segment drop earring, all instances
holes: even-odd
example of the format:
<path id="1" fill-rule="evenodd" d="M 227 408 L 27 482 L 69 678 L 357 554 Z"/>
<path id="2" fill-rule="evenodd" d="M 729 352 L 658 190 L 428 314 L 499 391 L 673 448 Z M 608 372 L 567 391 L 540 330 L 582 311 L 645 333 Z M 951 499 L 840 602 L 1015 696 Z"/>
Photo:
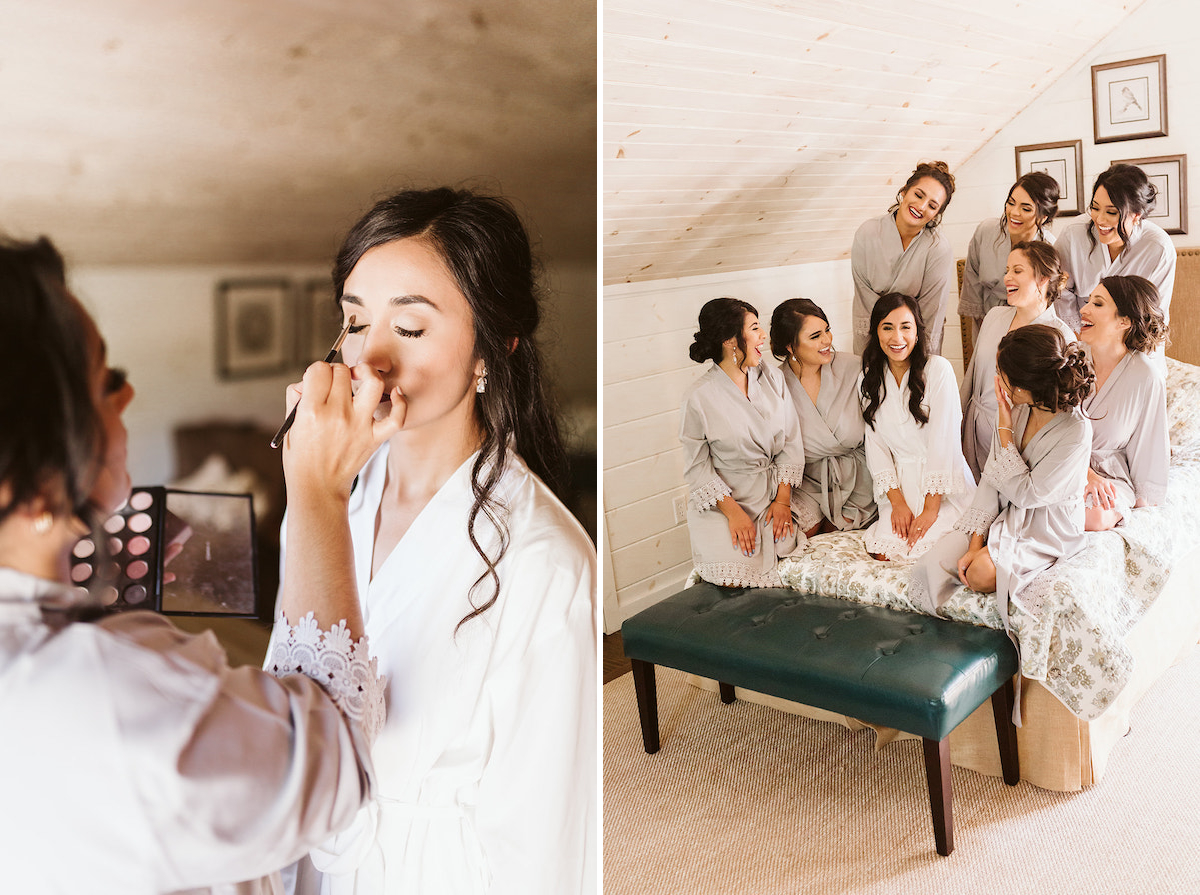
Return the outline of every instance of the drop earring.
<path id="1" fill-rule="evenodd" d="M 481 394 L 486 392 L 487 374 L 486 367 L 479 377 L 476 384 L 476 393 Z"/>

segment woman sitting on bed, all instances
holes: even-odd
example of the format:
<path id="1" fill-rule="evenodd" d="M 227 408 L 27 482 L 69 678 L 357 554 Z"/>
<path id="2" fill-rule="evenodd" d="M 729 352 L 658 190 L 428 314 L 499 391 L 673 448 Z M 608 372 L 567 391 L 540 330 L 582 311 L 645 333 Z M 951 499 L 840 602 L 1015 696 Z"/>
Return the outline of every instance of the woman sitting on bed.
<path id="1" fill-rule="evenodd" d="M 797 528 L 792 499 L 793 486 L 799 486 L 804 477 L 804 453 L 798 417 L 780 376 L 761 362 L 766 335 L 760 329 L 756 310 L 748 303 L 731 298 L 716 298 L 704 304 L 699 316 L 699 328 L 688 351 L 693 362 L 713 361 L 712 365 L 685 393 L 682 404 L 680 436 L 690 494 L 688 521 L 694 565 L 700 578 L 718 585 L 752 587 L 781 586 L 775 567 L 777 558 L 789 554 L 804 537 Z"/>
<path id="2" fill-rule="evenodd" d="M 1083 494 L 1091 448 L 1091 424 L 1080 410 L 1080 403 L 1090 394 L 1095 379 L 1081 345 L 1067 342 L 1056 328 L 1035 323 L 1006 334 L 1000 343 L 994 385 L 998 406 L 998 431 L 972 504 L 950 533 L 917 566 L 911 583 L 913 600 L 931 610 L 943 604 L 960 582 L 980 593 L 997 593 L 1002 616 L 1007 619 L 1007 602 L 1014 598 L 1035 615 L 1042 602 L 1036 588 L 1036 576 L 1062 558 L 1071 556 L 1084 545 Z"/>
<path id="3" fill-rule="evenodd" d="M 954 373 L 948 360 L 938 355 L 927 355 L 926 336 L 916 299 L 895 292 L 881 296 L 872 311 L 870 325 L 872 337 L 864 353 L 860 390 L 865 424 L 865 450 L 880 517 L 864 534 L 866 548 L 876 560 L 906 560 L 918 558 L 950 527 L 970 502 L 975 485 L 963 457 L 959 436 L 962 418 Z"/>
<path id="4" fill-rule="evenodd" d="M 798 414 L 804 443 L 805 473 L 802 485 L 793 492 L 793 504 L 799 512 L 800 525 L 807 536 L 838 530 L 864 528 L 877 515 L 863 444 L 865 425 L 855 394 L 862 361 L 856 355 L 835 352 L 827 316 L 819 306 L 807 299 L 789 299 L 777 306 L 772 316 L 770 334 L 772 354 L 785 362 L 779 368 Z"/>
<path id="5" fill-rule="evenodd" d="M 1057 253 L 1051 245 L 1043 242 L 1023 242 L 1016 245 L 1009 254 L 1003 279 L 1008 304 L 989 311 L 978 333 L 975 349 L 964 376 L 961 392 L 964 416 L 963 439 L 964 456 L 977 482 L 995 435 L 997 408 L 994 385 L 997 346 L 1004 334 L 1031 323 L 1048 324 L 1059 330 L 1067 341 L 1075 341 L 1075 334 L 1056 315 L 1054 305 L 1065 279 Z"/>
<path id="6" fill-rule="evenodd" d="M 1166 326 L 1158 306 L 1158 293 L 1151 281 L 1139 276 L 1115 276 L 1102 279 L 1080 311 L 1082 330 L 1079 339 L 1088 346 L 1096 379 L 1095 392 L 1081 405 L 1093 423 L 1092 451 L 1085 492 L 1086 530 L 1105 531 L 1119 523 L 1132 507 L 1157 505 L 1165 496 L 1169 459 L 1169 446 L 1164 383 L 1149 355 L 1165 340 Z"/>

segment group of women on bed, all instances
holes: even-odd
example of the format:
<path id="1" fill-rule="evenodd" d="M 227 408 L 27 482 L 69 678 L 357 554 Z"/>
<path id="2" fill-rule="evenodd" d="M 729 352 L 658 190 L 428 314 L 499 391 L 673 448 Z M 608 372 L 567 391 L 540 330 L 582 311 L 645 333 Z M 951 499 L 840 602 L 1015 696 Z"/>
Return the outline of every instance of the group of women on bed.
<path id="1" fill-rule="evenodd" d="M 1097 177 L 1087 218 L 1065 229 L 1057 242 L 1044 228 L 1057 212 L 1058 186 L 1045 172 L 1023 174 L 1008 192 L 1002 216 L 981 222 L 970 243 L 958 311 L 972 322 L 976 345 L 959 389 L 950 363 L 938 353 L 953 264 L 951 250 L 937 228 L 954 192 L 954 179 L 943 162 L 918 165 L 886 214 L 859 227 L 852 249 L 854 356 L 835 352 L 827 315 L 807 298 L 784 301 L 773 311 L 768 338 L 779 368 L 764 363 L 765 334 L 753 306 L 732 298 L 715 298 L 702 307 L 690 357 L 713 365 L 683 396 L 680 433 L 690 494 L 689 525 L 695 570 L 702 579 L 727 586 L 778 586 L 777 561 L 818 533 L 862 529 L 865 548 L 877 560 L 910 561 L 913 598 L 933 611 L 961 584 L 1036 611 L 1040 602 L 1037 574 L 1083 547 L 1085 531 L 1112 529 L 1137 506 L 1156 505 L 1165 495 L 1169 454 L 1162 354 L 1176 253 L 1168 236 L 1145 217 L 1154 208 L 1155 188 L 1138 167 L 1116 164 Z"/>

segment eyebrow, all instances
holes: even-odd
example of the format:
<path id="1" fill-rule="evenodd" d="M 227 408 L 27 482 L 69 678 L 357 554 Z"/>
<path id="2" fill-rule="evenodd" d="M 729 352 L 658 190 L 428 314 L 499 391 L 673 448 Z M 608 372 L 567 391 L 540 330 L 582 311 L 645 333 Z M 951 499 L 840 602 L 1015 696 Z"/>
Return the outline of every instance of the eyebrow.
<path id="1" fill-rule="evenodd" d="M 389 305 L 396 307 L 421 304 L 430 306 L 435 310 L 441 310 L 433 301 L 426 297 L 421 295 L 404 295 L 392 297 L 388 301 Z M 358 297 L 351 294 L 343 294 L 342 299 L 342 303 L 349 303 L 361 307 L 363 306 L 363 302 Z"/>

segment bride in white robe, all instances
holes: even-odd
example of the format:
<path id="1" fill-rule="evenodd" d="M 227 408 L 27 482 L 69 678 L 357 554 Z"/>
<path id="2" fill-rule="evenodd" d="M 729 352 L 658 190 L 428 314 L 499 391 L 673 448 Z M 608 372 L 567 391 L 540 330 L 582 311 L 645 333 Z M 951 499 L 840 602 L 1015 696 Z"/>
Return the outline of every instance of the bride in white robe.
<path id="1" fill-rule="evenodd" d="M 970 502 L 975 484 L 964 461 L 960 441 L 961 415 L 954 374 L 949 362 L 936 354 L 927 357 L 923 368 L 924 394 L 920 404 L 927 421 L 916 419 L 910 405 L 913 369 L 920 370 L 923 333 L 914 299 L 895 293 L 881 297 L 872 316 L 875 341 L 868 346 L 860 388 L 866 422 L 865 447 L 880 517 L 864 534 L 865 547 L 873 556 L 894 560 L 915 560 L 950 527 Z"/>
<path id="2" fill-rule="evenodd" d="M 509 203 L 463 191 L 439 190 L 404 192 L 378 203 L 350 231 L 335 262 L 335 282 L 344 319 L 357 318 L 342 348 L 348 362 L 377 371 L 389 389 L 376 415 L 400 421 L 399 431 L 363 467 L 349 504 L 354 564 L 367 632 L 389 681 L 387 722 L 374 745 L 378 795 L 350 830 L 324 843 L 294 870 L 297 892 L 574 895 L 593 892 L 596 884 L 596 702 L 595 551 L 585 533 L 543 480 L 559 473 L 561 452 L 556 423 L 540 388 L 541 359 L 534 338 L 538 315 L 527 235 Z"/>

